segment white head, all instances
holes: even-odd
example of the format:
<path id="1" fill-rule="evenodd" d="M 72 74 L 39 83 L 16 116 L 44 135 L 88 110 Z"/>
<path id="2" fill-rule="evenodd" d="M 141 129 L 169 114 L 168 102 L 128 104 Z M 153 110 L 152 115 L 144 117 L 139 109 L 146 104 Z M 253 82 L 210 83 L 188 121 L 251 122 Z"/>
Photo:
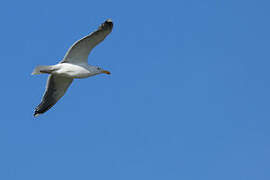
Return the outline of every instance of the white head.
<path id="1" fill-rule="evenodd" d="M 108 74 L 112 74 L 110 72 L 101 68 L 97 66 L 92 66 L 91 71 L 95 74 L 100 74 L 104 73 L 110 75 Z"/>

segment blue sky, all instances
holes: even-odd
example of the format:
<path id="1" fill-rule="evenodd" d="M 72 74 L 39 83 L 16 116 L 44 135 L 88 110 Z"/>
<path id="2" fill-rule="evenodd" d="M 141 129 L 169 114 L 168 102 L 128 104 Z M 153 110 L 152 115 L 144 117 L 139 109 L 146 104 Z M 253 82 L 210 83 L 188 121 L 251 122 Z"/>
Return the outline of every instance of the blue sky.
<path id="1" fill-rule="evenodd" d="M 85 179 L 105 180 L 109 179 L 126 180 L 147 180 L 151 179 L 160 180 L 196 180 L 200 179 L 213 180 L 243 179 L 248 180 L 270 180 L 270 146 L 269 137 L 270 116 L 269 105 L 270 99 L 269 44 L 270 40 L 269 9 L 270 2 L 265 0 L 234 0 L 220 1 L 208 0 L 156 1 L 150 0 L 124 1 L 54 1 L 3 1 L 0 6 L 1 34 L 1 85 L 0 144 L 0 179 L 10 180 Z M 104 42 L 95 48 L 89 58 L 89 63 L 100 66 L 111 71 L 111 76 L 103 75 L 81 80 L 75 80 L 65 96 L 50 110 L 36 119 L 32 116 L 34 108 L 39 103 L 43 93 L 47 75 L 31 76 L 31 72 L 36 65 L 44 65 L 55 64 L 61 60 L 69 47 L 78 39 L 94 30 L 109 17 L 114 20 L 114 29 Z"/>

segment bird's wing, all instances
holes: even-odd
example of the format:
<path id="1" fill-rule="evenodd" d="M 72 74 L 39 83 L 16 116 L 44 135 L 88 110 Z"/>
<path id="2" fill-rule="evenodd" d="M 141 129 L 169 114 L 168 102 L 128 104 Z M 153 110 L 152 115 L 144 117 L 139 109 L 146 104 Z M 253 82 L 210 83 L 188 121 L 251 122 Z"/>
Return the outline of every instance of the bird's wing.
<path id="1" fill-rule="evenodd" d="M 63 96 L 70 85 L 74 79 L 61 76 L 53 75 L 49 75 L 47 82 L 46 89 L 41 102 L 36 108 L 34 114 L 35 117 L 47 111 L 48 110 Z"/>
<path id="2" fill-rule="evenodd" d="M 87 63 L 88 56 L 91 50 L 98 44 L 103 41 L 108 34 L 112 31 L 113 26 L 113 22 L 109 19 L 99 26 L 98 30 L 95 31 L 79 40 L 72 45 L 67 52 L 64 58 L 61 62 L 63 63 L 67 62 L 69 63 L 76 64 Z"/>

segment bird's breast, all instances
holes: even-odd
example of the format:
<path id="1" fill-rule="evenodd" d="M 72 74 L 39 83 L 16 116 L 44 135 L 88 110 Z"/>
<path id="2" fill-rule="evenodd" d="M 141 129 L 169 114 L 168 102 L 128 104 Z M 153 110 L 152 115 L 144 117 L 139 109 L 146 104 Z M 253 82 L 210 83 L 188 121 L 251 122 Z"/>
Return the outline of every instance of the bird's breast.
<path id="1" fill-rule="evenodd" d="M 63 63 L 56 65 L 57 69 L 54 73 L 58 75 L 74 78 L 86 78 L 93 75 L 92 74 L 87 68 L 83 67 L 85 66 L 76 65 L 68 63 Z"/>

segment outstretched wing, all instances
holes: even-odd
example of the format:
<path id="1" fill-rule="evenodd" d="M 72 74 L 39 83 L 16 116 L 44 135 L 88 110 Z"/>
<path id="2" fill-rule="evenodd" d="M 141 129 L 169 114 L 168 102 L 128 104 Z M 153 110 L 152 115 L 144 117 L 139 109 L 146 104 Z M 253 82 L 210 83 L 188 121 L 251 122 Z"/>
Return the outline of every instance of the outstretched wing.
<path id="1" fill-rule="evenodd" d="M 46 89 L 41 102 L 36 108 L 34 114 L 35 117 L 45 112 L 51 108 L 65 93 L 68 88 L 72 82 L 73 80 L 72 78 L 62 77 L 64 76 L 49 75 L 47 82 Z"/>
<path id="2" fill-rule="evenodd" d="M 91 50 L 98 44 L 103 41 L 108 34 L 112 31 L 113 26 L 113 22 L 109 19 L 99 26 L 98 30 L 95 31 L 79 40 L 73 44 L 67 52 L 62 62 L 62 63 L 66 62 L 70 63 L 75 64 L 87 63 L 88 56 Z"/>

